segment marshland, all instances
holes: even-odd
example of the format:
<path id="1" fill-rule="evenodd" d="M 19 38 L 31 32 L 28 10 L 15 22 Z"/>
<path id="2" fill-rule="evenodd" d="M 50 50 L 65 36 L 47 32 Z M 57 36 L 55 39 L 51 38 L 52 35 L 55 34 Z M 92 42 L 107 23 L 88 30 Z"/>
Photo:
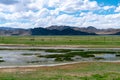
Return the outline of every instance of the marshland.
<path id="1" fill-rule="evenodd" d="M 27 80 L 25 79 L 34 80 L 39 80 L 37 79 L 44 80 L 72 80 L 94 80 L 92 79 L 101 80 L 119 80 L 120 78 L 120 50 L 120 45 L 119 40 L 120 40 L 119 36 L 25 36 L 27 37 L 19 36 L 13 36 L 9 37 L 1 36 L 0 39 L 0 45 L 1 43 L 0 50 L 0 79 L 3 80 Z"/>

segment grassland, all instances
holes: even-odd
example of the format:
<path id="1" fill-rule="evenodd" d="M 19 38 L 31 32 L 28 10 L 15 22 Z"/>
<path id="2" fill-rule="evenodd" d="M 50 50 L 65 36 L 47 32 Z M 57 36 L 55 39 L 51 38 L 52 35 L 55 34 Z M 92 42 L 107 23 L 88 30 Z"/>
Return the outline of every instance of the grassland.
<path id="1" fill-rule="evenodd" d="M 31 68 L 21 68 L 5 69 L 0 69 L 0 80 L 120 80 L 120 63 L 106 63 L 90 62 L 92 63 L 88 62 L 82 62 L 84 63 L 71 64 L 62 66 L 48 67 Z"/>
<path id="2" fill-rule="evenodd" d="M 120 80 L 120 63 L 118 62 L 111 63 L 109 62 L 81 62 L 83 63 L 72 64 L 61 66 L 47 67 L 43 67 L 33 68 L 35 67 L 27 68 L 14 68 L 0 69 L 0 80 Z M 120 37 L 118 36 L 6 36 L 1 36 L 0 39 L 0 45 L 9 45 L 28 46 L 56 46 L 61 47 L 59 46 L 72 47 L 80 47 L 85 48 L 83 47 L 95 48 L 99 47 L 102 48 L 120 48 Z M 49 52 L 55 52 L 52 50 L 46 50 Z M 61 50 L 57 52 L 62 52 Z M 66 51 L 64 52 L 68 52 L 70 51 Z"/>
<path id="3" fill-rule="evenodd" d="M 96 47 L 94 48 L 99 47 L 108 47 L 106 48 L 110 47 L 113 48 L 113 47 L 117 48 L 115 47 L 120 47 L 120 37 L 118 36 L 10 36 L 4 37 L 6 36 L 1 36 L 0 39 L 0 44 L 13 45 L 21 45 L 36 46 L 61 46 L 76 47 Z"/>

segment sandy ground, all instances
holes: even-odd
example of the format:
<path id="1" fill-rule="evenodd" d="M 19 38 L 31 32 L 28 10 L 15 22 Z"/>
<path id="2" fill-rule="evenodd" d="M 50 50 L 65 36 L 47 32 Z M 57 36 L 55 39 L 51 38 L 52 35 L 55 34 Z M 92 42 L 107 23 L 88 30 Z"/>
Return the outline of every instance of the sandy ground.
<path id="1" fill-rule="evenodd" d="M 91 62 L 85 61 L 81 62 L 75 62 L 63 63 L 55 64 L 41 65 L 36 65 L 22 66 L 1 66 L 0 68 L 0 72 L 28 72 L 35 71 L 42 68 L 55 67 L 62 67 L 71 65 L 78 64 L 91 63 L 96 62 L 94 61 L 89 61 Z M 120 61 L 103 61 L 101 62 L 108 63 L 120 63 Z"/>
<path id="2" fill-rule="evenodd" d="M 52 64 L 42 65 L 36 65 L 22 66 L 0 66 L 0 72 L 15 72 L 19 71 L 20 72 L 24 72 L 35 71 L 41 68 L 51 67 L 62 66 L 67 65 L 71 65 L 76 64 L 81 62 L 70 62 L 68 63 Z"/>
<path id="3" fill-rule="evenodd" d="M 63 48 L 68 49 L 74 48 L 72 49 L 76 48 L 74 49 L 78 48 L 76 49 L 81 48 L 94 48 L 92 49 L 96 48 L 100 49 L 98 48 L 102 49 L 106 48 L 104 49 L 120 49 L 120 46 L 114 46 L 116 45 L 109 46 L 105 45 L 107 46 L 103 45 L 42 45 L 36 46 L 21 44 L 0 44 L 0 48 L 50 48 L 54 49 L 52 48 L 61 49 L 65 49 Z"/>
<path id="4" fill-rule="evenodd" d="M 22 50 L 27 49 L 77 49 L 90 50 L 90 49 L 95 50 L 120 50 L 120 48 L 89 48 L 76 46 L 22 46 L 18 45 L 20 46 L 16 45 L 8 45 L 0 44 L 0 49 L 14 49 L 12 50 L 19 49 L 24 49 Z"/>

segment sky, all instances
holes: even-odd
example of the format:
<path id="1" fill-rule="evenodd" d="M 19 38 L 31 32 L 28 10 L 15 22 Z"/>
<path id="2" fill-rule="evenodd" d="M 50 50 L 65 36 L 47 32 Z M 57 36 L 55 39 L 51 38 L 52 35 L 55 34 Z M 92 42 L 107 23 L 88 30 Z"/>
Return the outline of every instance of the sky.
<path id="1" fill-rule="evenodd" d="M 103 28 L 120 28 L 120 0 L 0 0 L 0 27 L 5 27 L 24 28 L 28 28 L 43 27 L 47 27 L 53 25 L 66 25 L 70 26 L 83 27 L 94 26 L 94 27 L 102 29 Z"/>

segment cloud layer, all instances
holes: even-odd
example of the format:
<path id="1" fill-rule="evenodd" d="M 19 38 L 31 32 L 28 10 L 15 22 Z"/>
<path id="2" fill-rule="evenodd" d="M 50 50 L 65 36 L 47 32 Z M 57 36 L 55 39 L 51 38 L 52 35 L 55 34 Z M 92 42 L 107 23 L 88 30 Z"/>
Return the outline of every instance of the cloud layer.
<path id="1" fill-rule="evenodd" d="M 25 28 L 42 27 L 46 27 L 52 25 L 65 25 L 76 26 L 81 27 L 94 26 L 98 28 L 119 28 L 120 26 L 120 7 L 118 2 L 118 5 L 108 5 L 100 4 L 97 2 L 93 0 L 92 1 L 88 0 L 0 0 L 0 26 L 7 27 L 12 27 Z"/>

